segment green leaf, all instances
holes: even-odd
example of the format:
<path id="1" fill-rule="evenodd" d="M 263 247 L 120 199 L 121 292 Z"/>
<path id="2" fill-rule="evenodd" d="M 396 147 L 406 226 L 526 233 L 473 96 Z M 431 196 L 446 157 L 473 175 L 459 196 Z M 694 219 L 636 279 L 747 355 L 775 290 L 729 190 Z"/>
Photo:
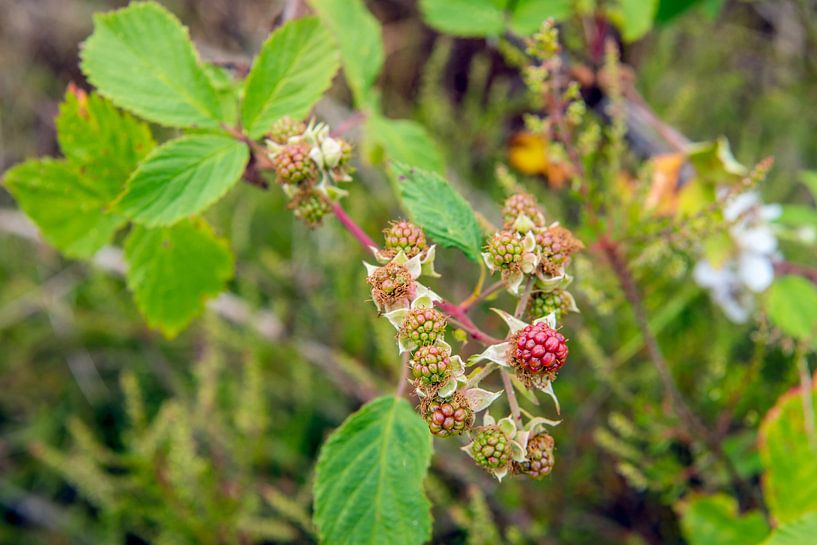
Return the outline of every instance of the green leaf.
<path id="1" fill-rule="evenodd" d="M 505 27 L 505 0 L 420 0 L 420 8 L 427 23 L 439 31 L 449 34 L 460 36 L 495 36 L 501 34 Z"/>
<path id="2" fill-rule="evenodd" d="M 817 209 L 811 206 L 795 204 L 788 204 L 781 207 L 781 215 L 775 221 L 782 224 L 797 227 L 812 227 L 817 228 Z"/>
<path id="3" fill-rule="evenodd" d="M 546 19 L 551 18 L 558 22 L 566 19 L 571 15 L 573 4 L 571 0 L 517 0 L 512 12 L 509 24 L 511 30 L 516 33 L 525 36 L 529 35 L 537 31 Z"/>
<path id="4" fill-rule="evenodd" d="M 706 184 L 715 185 L 723 184 L 727 185 L 739 183 L 749 174 L 749 170 L 734 158 L 728 140 L 722 137 L 714 141 L 695 144 L 689 147 L 688 158 L 695 170 L 697 179 Z"/>
<path id="5" fill-rule="evenodd" d="M 322 542 L 334 545 L 418 545 L 430 539 L 431 529 L 430 504 L 423 491 L 423 481 L 429 465 L 432 451 L 431 438 L 426 425 L 406 400 L 392 396 L 385 396 L 372 401 L 350 417 L 334 432 L 321 449 L 315 477 L 315 520 Z"/>
<path id="6" fill-rule="evenodd" d="M 306 17 L 288 22 L 270 35 L 263 45 L 246 80 L 241 115 L 242 124 L 251 138 L 260 138 L 276 120 L 285 115 L 298 119 L 305 117 L 328 88 L 339 66 L 337 49 L 331 35 L 316 17 Z"/>
<path id="7" fill-rule="evenodd" d="M 817 512 L 812 512 L 775 530 L 771 536 L 760 545 L 814 545 L 817 534 Z"/>
<path id="8" fill-rule="evenodd" d="M 775 405 L 766 415 L 760 427 L 758 444 L 762 463 L 765 469 L 765 474 L 762 483 L 767 504 L 777 524 L 786 524 L 809 512 L 817 510 L 817 449 L 811 446 L 805 424 L 803 400 L 800 389 L 795 389 L 781 396 Z M 817 389 L 812 389 L 811 402 L 817 411 Z"/>
<path id="9" fill-rule="evenodd" d="M 621 30 L 623 40 L 626 42 L 631 42 L 640 38 L 648 32 L 652 28 L 653 22 L 658 5 L 658 0 L 617 0 L 612 6 L 608 8 L 608 15 L 613 23 Z"/>
<path id="10" fill-rule="evenodd" d="M 217 95 L 201 65 L 185 27 L 167 10 L 153 2 L 134 2 L 124 9 L 94 16 L 94 31 L 81 49 L 81 68 L 88 79 L 101 93 L 117 105 L 151 121 L 164 125 L 182 127 L 216 127 L 223 120 Z"/>
<path id="11" fill-rule="evenodd" d="M 767 301 L 767 307 L 770 320 L 787 335 L 804 341 L 815 338 L 817 334 L 817 288 L 808 280 L 800 276 L 788 275 L 776 279 L 769 291 Z"/>
<path id="12" fill-rule="evenodd" d="M 223 118 L 226 124 L 233 126 L 237 125 L 239 121 L 239 100 L 243 86 L 243 81 L 238 81 L 230 70 L 224 67 L 213 64 L 205 63 L 203 68 L 209 79 L 218 97 Z"/>
<path id="13" fill-rule="evenodd" d="M 661 25 L 666 24 L 684 13 L 697 4 L 701 2 L 701 0 L 659 0 L 659 4 L 655 16 L 655 22 Z"/>
<path id="14" fill-rule="evenodd" d="M 121 191 L 130 175 L 137 165 L 155 146 L 149 127 L 128 114 L 119 112 L 111 103 L 95 93 L 87 94 L 83 91 L 70 87 L 55 119 L 58 141 L 63 154 L 70 163 L 81 169 L 83 175 L 93 179 L 100 191 L 105 193 L 105 204 L 113 200 Z"/>
<path id="15" fill-rule="evenodd" d="M 457 248 L 464 252 L 471 260 L 478 261 L 482 249 L 482 234 L 474 212 L 465 199 L 454 190 L 447 181 L 437 174 L 400 163 L 392 163 L 392 169 L 399 180 L 402 199 L 413 221 L 422 227 L 430 237 L 443 246 Z"/>
<path id="16" fill-rule="evenodd" d="M 203 311 L 205 300 L 220 293 L 233 272 L 233 259 L 226 240 L 215 235 L 209 225 L 201 219 L 193 218 L 167 228 L 152 229 L 136 226 L 127 239 L 125 245 L 125 256 L 128 266 L 126 280 L 138 307 L 148 324 L 159 329 L 168 337 L 172 337 L 188 325 L 193 318 Z"/>
<path id="17" fill-rule="evenodd" d="M 362 0 L 310 0 L 310 3 L 338 41 L 346 79 L 352 91 L 358 107 L 374 107 L 375 96 L 373 92 L 373 87 L 382 69 L 385 56 L 383 49 L 380 24 L 368 10 Z"/>
<path id="18" fill-rule="evenodd" d="M 124 218 L 103 212 L 110 200 L 108 188 L 81 174 L 68 162 L 51 159 L 29 161 L 15 166 L 6 173 L 4 183 L 21 208 L 39 228 L 44 239 L 69 257 L 88 258 L 109 242 L 115 232 L 124 222 Z"/>
<path id="19" fill-rule="evenodd" d="M 710 496 L 696 496 L 678 504 L 677 508 L 681 516 L 681 527 L 685 538 L 690 545 L 750 545 L 757 544 L 769 534 L 769 528 L 762 514 L 756 511 L 739 515 L 737 503 L 735 499 L 724 494 L 717 494 Z"/>
<path id="20" fill-rule="evenodd" d="M 392 119 L 372 114 L 367 120 L 365 128 L 366 145 L 376 158 L 382 150 L 388 160 L 404 163 L 440 173 L 444 173 L 444 161 L 438 145 L 434 141 L 423 126 L 413 121 Z"/>
<path id="21" fill-rule="evenodd" d="M 221 198 L 239 179 L 249 159 L 249 150 L 245 144 L 228 136 L 203 134 L 186 136 L 165 143 L 148 156 L 129 180 L 125 191 L 115 205 L 117 209 L 134 221 L 151 227 L 170 225 L 184 218 L 201 212 Z"/>

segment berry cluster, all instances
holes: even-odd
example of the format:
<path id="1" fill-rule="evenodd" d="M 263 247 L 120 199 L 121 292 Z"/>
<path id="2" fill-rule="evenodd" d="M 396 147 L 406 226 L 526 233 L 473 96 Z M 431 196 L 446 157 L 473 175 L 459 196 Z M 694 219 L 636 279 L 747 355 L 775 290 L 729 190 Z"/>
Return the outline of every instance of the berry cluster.
<path id="1" fill-rule="evenodd" d="M 416 290 L 414 279 L 406 266 L 392 262 L 376 269 L 367 279 L 372 288 L 372 296 L 379 309 L 389 309 L 398 305 L 410 302 L 414 297 Z"/>
<path id="2" fill-rule="evenodd" d="M 480 466 L 490 471 L 505 470 L 511 466 L 512 460 L 512 451 L 511 440 L 497 425 L 489 425 L 477 429 L 475 436 L 470 448 L 471 454 L 475 462 Z"/>
<path id="3" fill-rule="evenodd" d="M 520 462 L 514 462 L 513 467 L 514 473 L 523 474 L 533 479 L 540 479 L 550 474 L 555 464 L 555 459 L 553 451 L 555 444 L 553 437 L 545 432 L 534 435 L 529 438 L 527 446 L 527 460 Z"/>
<path id="4" fill-rule="evenodd" d="M 412 375 L 419 384 L 426 385 L 435 385 L 442 384 L 450 379 L 452 372 L 451 349 L 444 345 L 428 345 L 419 348 L 413 353 L 410 359 L 409 364 Z"/>
<path id="5" fill-rule="evenodd" d="M 557 288 L 552 291 L 537 291 L 532 293 L 528 301 L 526 312 L 526 318 L 532 321 L 540 317 L 548 315 L 552 313 L 557 321 L 560 321 L 569 311 L 576 311 L 575 302 L 571 294 L 562 288 Z"/>
<path id="6" fill-rule="evenodd" d="M 416 346 L 428 346 L 444 340 L 444 334 L 446 327 L 446 317 L 440 312 L 433 308 L 415 308 L 408 311 L 401 325 L 399 335 L 401 340 Z"/>
<path id="7" fill-rule="evenodd" d="M 504 224 L 504 228 L 508 230 L 512 229 L 521 216 L 525 216 L 532 222 L 535 227 L 545 227 L 545 219 L 544 215 L 539 208 L 534 196 L 528 193 L 516 193 L 507 198 L 502 209 L 502 213 Z"/>
<path id="8" fill-rule="evenodd" d="M 466 397 L 458 391 L 448 398 L 438 396 L 424 399 L 419 410 L 428 424 L 430 432 L 435 436 L 443 438 L 461 434 L 471 429 L 474 419 L 474 413 Z"/>
<path id="9" fill-rule="evenodd" d="M 558 225 L 554 225 L 548 228 L 536 230 L 535 237 L 542 270 L 551 276 L 558 276 L 564 272 L 564 267 L 568 265 L 572 255 L 584 247 L 582 243 L 574 237 L 570 231 Z"/>
<path id="10" fill-rule="evenodd" d="M 510 363 L 514 368 L 521 369 L 530 373 L 554 373 L 564 365 L 568 354 L 568 350 L 564 336 L 543 322 L 536 322 L 527 326 L 513 336 L 510 346 L 511 352 L 509 356 Z"/>
<path id="11" fill-rule="evenodd" d="M 396 222 L 392 222 L 388 228 L 383 231 L 385 241 L 383 254 L 389 257 L 394 257 L 399 251 L 403 251 L 407 257 L 411 258 L 427 250 L 427 245 L 425 236 L 422 230 L 412 223 L 405 221 L 400 221 Z"/>
<path id="12" fill-rule="evenodd" d="M 331 202 L 337 200 L 346 193 L 337 187 L 334 183 L 350 181 L 348 163 L 351 157 L 351 148 L 347 142 L 329 136 L 329 129 L 325 124 L 312 122 L 308 125 L 285 116 L 276 122 L 268 135 L 267 145 L 270 151 L 269 157 L 276 175 L 276 180 L 290 198 L 289 207 L 295 211 L 295 216 L 302 220 L 311 227 L 319 226 L 324 217 L 332 211 Z"/>

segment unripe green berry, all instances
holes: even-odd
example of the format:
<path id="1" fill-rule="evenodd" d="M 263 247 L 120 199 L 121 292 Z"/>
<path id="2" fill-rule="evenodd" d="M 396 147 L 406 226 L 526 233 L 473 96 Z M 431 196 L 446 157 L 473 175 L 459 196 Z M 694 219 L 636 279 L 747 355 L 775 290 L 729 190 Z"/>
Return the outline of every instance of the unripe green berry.
<path id="1" fill-rule="evenodd" d="M 384 246 L 387 254 L 392 256 L 397 254 L 401 250 L 410 258 L 419 254 L 427 248 L 427 244 L 425 236 L 422 229 L 411 223 L 406 221 L 401 221 L 397 222 L 393 222 L 388 228 L 383 231 L 385 243 Z"/>
<path id="2" fill-rule="evenodd" d="M 416 350 L 412 356 L 409 363 L 412 375 L 419 382 L 426 385 L 432 385 L 441 384 L 447 381 L 451 375 L 451 367 L 450 350 L 447 346 L 439 345 L 433 345 L 429 346 L 423 346 Z"/>
<path id="3" fill-rule="evenodd" d="M 315 227 L 321 224 L 324 217 L 331 212 L 331 207 L 327 201 L 318 193 L 314 191 L 308 191 L 294 200 L 292 204 L 295 216 L 305 222 L 309 227 Z"/>
<path id="4" fill-rule="evenodd" d="M 434 308 L 416 308 L 408 311 L 402 322 L 400 333 L 400 338 L 419 346 L 424 346 L 431 345 L 439 340 L 443 340 L 446 326 L 446 316 Z"/>
<path id="5" fill-rule="evenodd" d="M 515 233 L 511 231 L 499 231 L 493 235 L 486 246 L 486 251 L 489 255 L 492 263 L 498 268 L 505 270 L 518 269 L 522 264 L 524 250 L 521 238 Z"/>
<path id="6" fill-rule="evenodd" d="M 547 315 L 554 313 L 556 320 L 559 321 L 569 312 L 570 302 L 564 289 L 556 289 L 549 292 L 538 291 L 531 294 L 526 311 L 527 321 L 532 321 Z"/>
<path id="7" fill-rule="evenodd" d="M 290 138 L 302 135 L 306 129 L 306 126 L 303 122 L 294 120 L 288 116 L 284 116 L 275 122 L 269 132 L 269 138 L 274 142 L 281 145 L 284 145 L 288 143 Z"/>
<path id="8" fill-rule="evenodd" d="M 485 426 L 478 429 L 471 447 L 471 453 L 476 463 L 480 466 L 488 470 L 496 470 L 510 465 L 512 459 L 511 444 L 511 440 L 495 425 L 493 426 Z"/>

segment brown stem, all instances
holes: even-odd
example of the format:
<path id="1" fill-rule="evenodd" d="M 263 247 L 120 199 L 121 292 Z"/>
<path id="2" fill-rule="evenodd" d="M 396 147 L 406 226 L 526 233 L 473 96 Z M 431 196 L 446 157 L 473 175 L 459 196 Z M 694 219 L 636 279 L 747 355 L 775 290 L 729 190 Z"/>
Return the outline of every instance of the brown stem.
<path id="1" fill-rule="evenodd" d="M 605 236 L 599 240 L 599 247 L 604 251 L 631 307 L 651 360 L 658 374 L 664 389 L 670 400 L 673 411 L 679 419 L 687 425 L 696 436 L 700 438 L 712 453 L 722 464 L 726 470 L 739 499 L 754 498 L 759 508 L 768 515 L 763 499 L 756 490 L 741 478 L 732 462 L 724 452 L 719 440 L 709 430 L 687 404 L 676 384 L 656 337 L 652 333 L 643 301 L 628 265 L 621 253 L 618 244 Z"/>

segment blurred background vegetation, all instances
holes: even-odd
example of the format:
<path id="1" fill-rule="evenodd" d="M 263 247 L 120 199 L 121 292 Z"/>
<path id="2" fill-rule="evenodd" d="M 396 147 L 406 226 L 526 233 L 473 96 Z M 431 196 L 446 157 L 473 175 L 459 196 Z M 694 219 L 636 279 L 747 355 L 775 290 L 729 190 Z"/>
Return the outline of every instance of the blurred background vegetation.
<path id="1" fill-rule="evenodd" d="M 316 452 L 328 433 L 365 400 L 392 387 L 399 369 L 390 326 L 371 311 L 357 247 L 334 221 L 314 232 L 294 221 L 281 194 L 244 184 L 206 215 L 232 242 L 238 269 L 230 291 L 249 304 L 252 327 L 228 301 L 171 342 L 147 328 L 136 311 L 120 276 L 105 269 L 63 259 L 54 251 L 18 234 L 5 222 L 0 244 L 0 543 L 27 545 L 73 543 L 313 543 L 310 487 Z M 685 544 L 674 505 L 689 492 L 722 490 L 727 480 L 707 454 L 689 447 L 688 431 L 670 412 L 614 277 L 579 260 L 575 287 L 582 314 L 569 319 L 572 361 L 557 383 L 565 422 L 556 429 L 557 465 L 552 477 L 541 482 L 509 481 L 500 486 L 468 464 L 452 443 L 438 442 L 427 489 L 434 505 L 436 543 Z M 768 202 L 811 203 L 799 181 L 802 170 L 817 168 L 817 109 L 817 16 L 807 0 L 729 0 L 702 2 L 622 50 L 642 97 L 659 117 L 694 141 L 727 135 L 737 158 L 746 165 L 774 155 L 776 165 L 761 189 Z M 527 107 L 520 77 L 485 40 L 445 38 L 425 26 L 412 0 L 380 0 L 367 3 L 383 25 L 387 59 L 382 81 L 384 111 L 394 117 L 414 118 L 424 124 L 442 148 L 452 181 L 482 213 L 495 219 L 502 192 L 494 176 Z M 758 463 L 755 445 L 757 424 L 779 396 L 799 381 L 793 352 L 761 315 L 752 325 L 732 325 L 690 279 L 688 262 L 677 256 L 644 256 L 636 274 L 648 277 L 647 304 L 682 389 L 703 420 L 717 428 L 740 473 L 757 487 Z M 69 81 L 84 85 L 77 61 L 79 43 L 91 32 L 93 13 L 127 3 L 97 0 L 0 0 L 0 172 L 31 155 L 56 154 L 53 119 Z M 187 24 L 205 59 L 224 61 L 248 59 L 275 25 L 282 5 L 272 0 L 163 0 Z M 372 234 L 401 212 L 385 176 L 362 160 L 348 210 Z M 453 301 L 467 297 L 478 273 L 454 252 L 445 249 L 437 260 L 445 281 L 433 285 Z M 571 223 L 570 201 L 543 176 L 522 177 L 524 185 L 544 201 L 549 217 Z M 340 81 L 321 111 L 329 118 L 350 95 Z M 815 265 L 815 256 L 795 245 L 784 248 L 790 258 Z M 495 317 L 477 315 L 490 331 L 503 331 Z M 2 210 L 13 209 L 13 200 L 0 190 Z"/>

